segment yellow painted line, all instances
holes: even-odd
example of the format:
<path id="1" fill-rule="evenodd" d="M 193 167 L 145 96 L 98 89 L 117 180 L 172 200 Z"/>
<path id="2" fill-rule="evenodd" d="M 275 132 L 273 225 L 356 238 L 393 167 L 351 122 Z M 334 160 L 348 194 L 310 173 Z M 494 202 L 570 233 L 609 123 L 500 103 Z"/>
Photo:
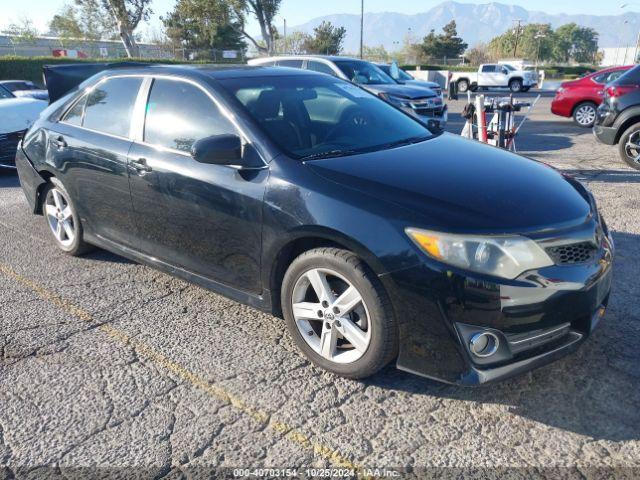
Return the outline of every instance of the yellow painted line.
<path id="1" fill-rule="evenodd" d="M 332 463 L 335 466 L 361 472 L 362 468 L 352 462 L 338 451 L 310 439 L 307 435 L 284 423 L 274 419 L 270 414 L 261 411 L 252 407 L 242 400 L 220 387 L 210 383 L 195 373 L 168 358 L 152 347 L 131 337 L 125 333 L 104 323 L 96 328 L 120 343 L 131 346 L 140 354 L 213 397 L 217 398 L 228 404 L 274 431 L 283 434 L 284 437 Z M 40 297 L 79 319 L 92 323 L 97 323 L 91 314 L 75 304 L 14 271 L 11 267 L 0 263 L 0 273 L 15 280 L 20 284 L 30 289 Z"/>

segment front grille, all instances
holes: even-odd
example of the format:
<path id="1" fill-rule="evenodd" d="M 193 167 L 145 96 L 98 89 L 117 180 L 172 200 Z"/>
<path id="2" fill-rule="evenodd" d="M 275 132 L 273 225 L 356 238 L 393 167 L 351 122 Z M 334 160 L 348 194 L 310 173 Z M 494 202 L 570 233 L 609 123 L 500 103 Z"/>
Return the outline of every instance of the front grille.
<path id="1" fill-rule="evenodd" d="M 19 131 L 10 133 L 0 134 L 0 164 L 8 165 L 12 165 L 15 163 L 15 159 L 17 147 L 18 144 L 24 135 L 25 131 Z"/>
<path id="2" fill-rule="evenodd" d="M 598 250 L 592 242 L 582 242 L 573 244 L 563 245 L 547 248 L 546 251 L 549 255 L 556 265 L 566 265 L 587 263 L 593 261 Z"/>

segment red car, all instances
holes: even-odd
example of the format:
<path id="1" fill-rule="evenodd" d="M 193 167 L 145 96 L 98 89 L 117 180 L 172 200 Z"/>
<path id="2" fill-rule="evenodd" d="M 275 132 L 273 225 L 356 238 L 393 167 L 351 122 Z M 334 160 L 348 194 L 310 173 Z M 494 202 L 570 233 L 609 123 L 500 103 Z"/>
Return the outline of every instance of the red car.
<path id="1" fill-rule="evenodd" d="M 622 66 L 605 69 L 585 76 L 576 80 L 562 83 L 551 105 L 551 110 L 553 114 L 565 117 L 572 117 L 579 126 L 589 128 L 594 125 L 596 118 L 596 109 L 603 102 L 604 85 L 615 80 L 628 70 L 633 66 Z"/>

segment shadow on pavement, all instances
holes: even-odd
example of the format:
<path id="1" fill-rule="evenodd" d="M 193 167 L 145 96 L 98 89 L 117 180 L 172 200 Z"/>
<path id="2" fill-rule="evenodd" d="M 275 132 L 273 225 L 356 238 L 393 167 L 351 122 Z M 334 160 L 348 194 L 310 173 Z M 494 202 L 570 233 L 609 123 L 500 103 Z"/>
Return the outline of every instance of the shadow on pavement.
<path id="1" fill-rule="evenodd" d="M 607 315 L 588 340 L 573 354 L 545 367 L 503 382 L 474 388 L 446 385 L 399 371 L 392 365 L 367 381 L 369 385 L 421 395 L 486 404 L 500 404 L 506 406 L 509 412 L 552 427 L 599 439 L 618 441 L 640 439 L 640 355 L 636 340 L 640 335 L 640 316 L 634 303 L 640 294 L 637 282 L 637 260 L 640 256 L 640 235 L 614 232 L 617 254 L 612 295 Z"/>
<path id="2" fill-rule="evenodd" d="M 597 169 L 589 170 L 573 170 L 568 169 L 563 171 L 563 172 L 571 175 L 580 181 L 607 183 L 640 183 L 640 171 L 626 170 L 601 170 Z"/>

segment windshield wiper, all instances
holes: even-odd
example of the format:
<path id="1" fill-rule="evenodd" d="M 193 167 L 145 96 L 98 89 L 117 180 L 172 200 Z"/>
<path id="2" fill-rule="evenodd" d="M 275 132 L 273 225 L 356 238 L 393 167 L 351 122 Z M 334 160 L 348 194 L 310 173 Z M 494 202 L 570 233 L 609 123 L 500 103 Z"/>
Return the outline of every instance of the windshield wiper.
<path id="1" fill-rule="evenodd" d="M 388 149 L 403 146 L 409 145 L 422 142 L 432 137 L 426 136 L 415 136 L 417 137 L 412 137 L 376 146 L 373 148 L 380 149 Z"/>
<path id="2" fill-rule="evenodd" d="M 351 155 L 358 153 L 357 151 L 353 150 L 331 150 L 331 151 L 315 153 L 301 157 L 300 160 L 310 160 L 326 158 L 333 157 L 341 157 Z"/>

